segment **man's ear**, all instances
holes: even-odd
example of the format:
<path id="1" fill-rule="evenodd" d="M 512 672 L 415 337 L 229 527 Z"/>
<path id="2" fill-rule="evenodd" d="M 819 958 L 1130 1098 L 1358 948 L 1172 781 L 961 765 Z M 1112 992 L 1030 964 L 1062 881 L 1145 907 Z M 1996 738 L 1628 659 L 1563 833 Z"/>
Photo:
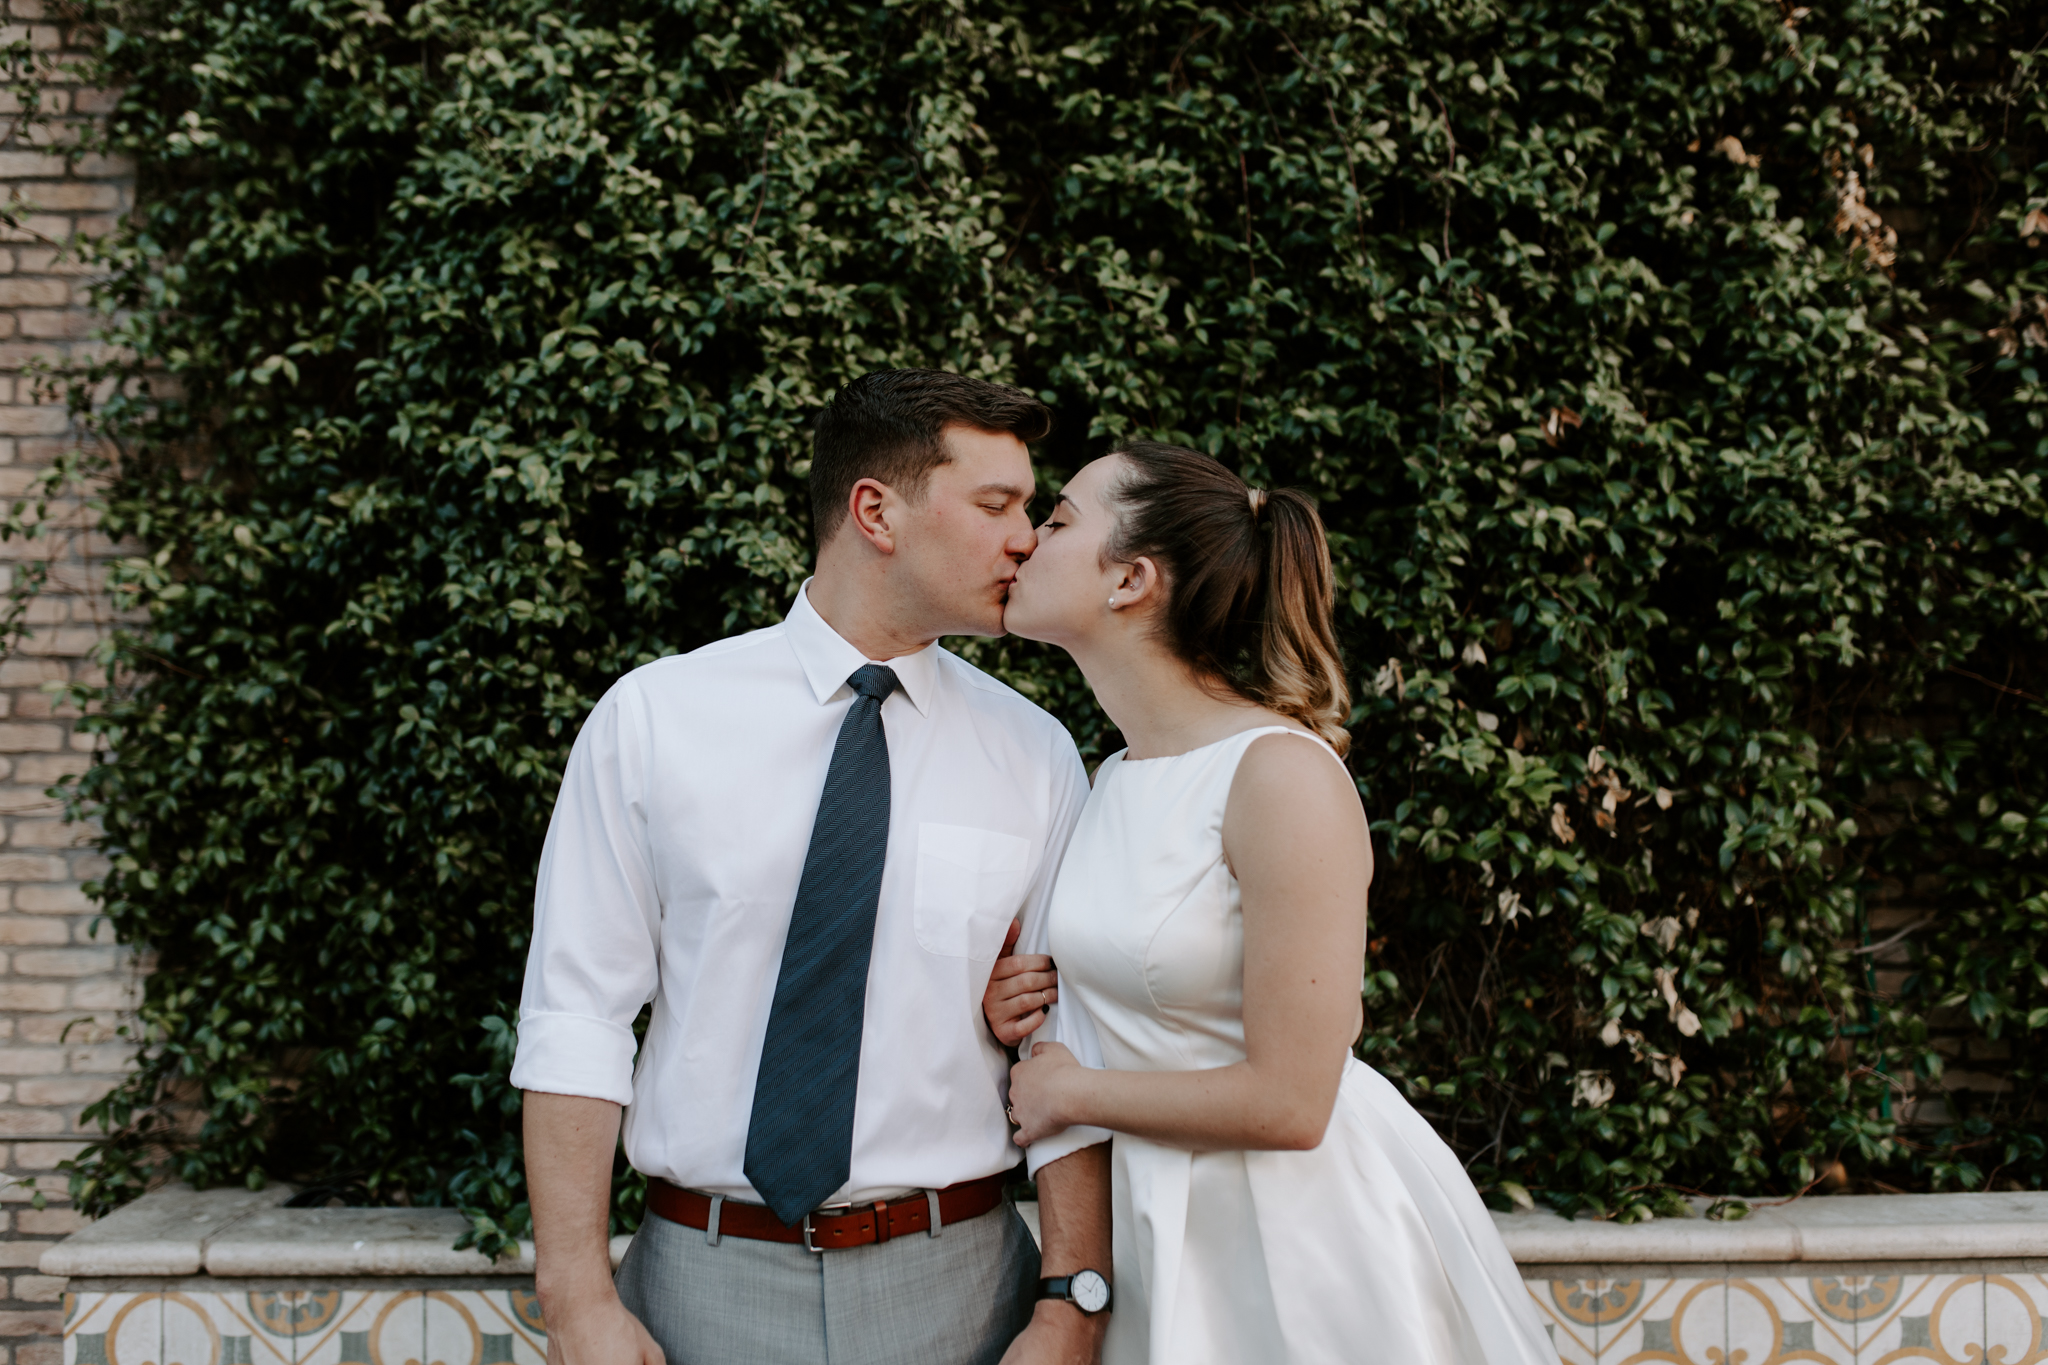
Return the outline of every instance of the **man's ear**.
<path id="1" fill-rule="evenodd" d="M 879 553 L 892 555 L 895 549 L 894 532 L 891 522 L 895 509 L 895 496 L 887 486 L 871 478 L 864 478 L 856 482 L 849 494 L 848 521 L 851 528 Z"/>

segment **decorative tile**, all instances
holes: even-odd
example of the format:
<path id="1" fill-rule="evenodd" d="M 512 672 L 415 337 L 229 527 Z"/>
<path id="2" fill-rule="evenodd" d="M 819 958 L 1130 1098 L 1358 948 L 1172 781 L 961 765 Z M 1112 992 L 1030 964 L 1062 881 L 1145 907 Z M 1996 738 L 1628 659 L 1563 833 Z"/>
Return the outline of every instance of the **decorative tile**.
<path id="1" fill-rule="evenodd" d="M 547 1353 L 546 1336 L 536 1295 L 526 1290 L 474 1292 L 470 1307 L 484 1336 L 485 1350 L 482 1365 L 545 1365 Z M 501 1337 L 506 1339 L 501 1343 L 493 1340 Z"/>
<path id="2" fill-rule="evenodd" d="M 80 1320 L 75 1331 L 67 1331 L 66 1350 L 67 1365 L 75 1365 L 79 1351 L 84 1353 L 89 1365 L 95 1349 L 108 1365 L 137 1365 L 164 1360 L 163 1307 L 161 1294 L 153 1293 L 108 1294 L 100 1309 L 91 1315 L 95 1321 Z"/>
<path id="3" fill-rule="evenodd" d="M 371 1365 L 370 1346 L 371 1329 L 386 1307 L 401 1295 L 401 1291 L 372 1291 L 346 1290 L 337 1292 L 336 1308 L 331 1318 L 314 1330 L 294 1339 L 297 1365 Z"/>

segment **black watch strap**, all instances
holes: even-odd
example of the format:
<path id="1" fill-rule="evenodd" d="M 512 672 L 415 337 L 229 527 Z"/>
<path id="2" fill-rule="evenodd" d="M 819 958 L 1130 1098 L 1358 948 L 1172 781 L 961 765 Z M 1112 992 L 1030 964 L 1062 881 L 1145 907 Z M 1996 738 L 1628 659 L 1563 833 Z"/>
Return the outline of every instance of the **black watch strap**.
<path id="1" fill-rule="evenodd" d="M 1072 1275 L 1041 1278 L 1038 1299 L 1051 1299 L 1069 1302 L 1085 1315 L 1091 1316 L 1109 1310 L 1113 1294 L 1106 1277 L 1091 1269 L 1085 1269 Z M 1078 1293 L 1076 1281 L 1083 1281 Z"/>

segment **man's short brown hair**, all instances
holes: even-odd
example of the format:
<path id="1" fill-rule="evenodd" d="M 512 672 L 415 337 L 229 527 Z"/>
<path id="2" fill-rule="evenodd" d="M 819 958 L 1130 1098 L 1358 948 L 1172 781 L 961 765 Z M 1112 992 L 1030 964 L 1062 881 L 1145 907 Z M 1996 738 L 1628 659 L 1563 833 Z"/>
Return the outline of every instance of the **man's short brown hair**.
<path id="1" fill-rule="evenodd" d="M 1042 439 L 1051 429 L 1051 413 L 1043 403 L 1022 390 L 943 371 L 908 369 L 870 373 L 844 386 L 814 424 L 810 485 L 816 541 L 822 548 L 845 518 L 852 487 L 862 479 L 874 479 L 914 502 L 924 497 L 932 471 L 949 460 L 940 435 L 946 426 L 957 424 L 988 432 L 1007 432 L 1027 443 Z"/>

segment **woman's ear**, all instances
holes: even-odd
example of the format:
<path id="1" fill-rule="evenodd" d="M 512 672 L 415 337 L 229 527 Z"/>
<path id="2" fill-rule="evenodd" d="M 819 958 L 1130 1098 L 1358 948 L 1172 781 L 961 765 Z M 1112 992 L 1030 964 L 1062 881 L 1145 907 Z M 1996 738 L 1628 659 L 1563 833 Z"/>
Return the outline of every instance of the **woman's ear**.
<path id="1" fill-rule="evenodd" d="M 1147 556 L 1141 556 L 1136 560 L 1121 566 L 1116 595 L 1119 607 L 1125 609 L 1149 605 L 1164 599 L 1164 580 L 1157 563 Z"/>

